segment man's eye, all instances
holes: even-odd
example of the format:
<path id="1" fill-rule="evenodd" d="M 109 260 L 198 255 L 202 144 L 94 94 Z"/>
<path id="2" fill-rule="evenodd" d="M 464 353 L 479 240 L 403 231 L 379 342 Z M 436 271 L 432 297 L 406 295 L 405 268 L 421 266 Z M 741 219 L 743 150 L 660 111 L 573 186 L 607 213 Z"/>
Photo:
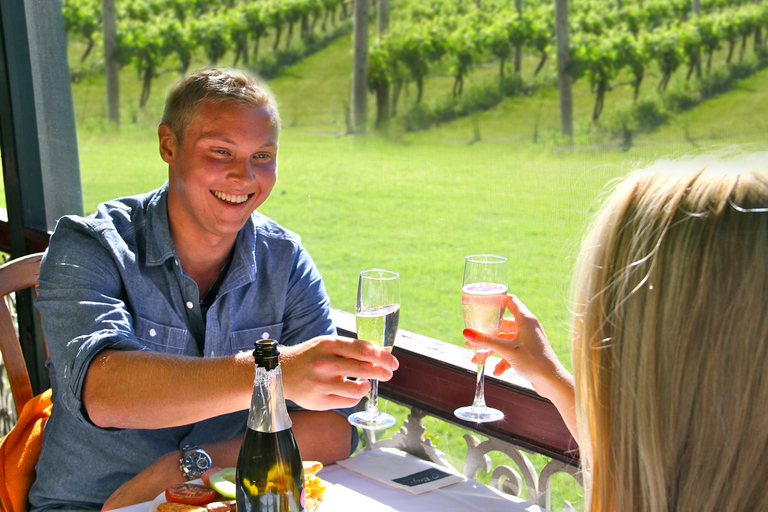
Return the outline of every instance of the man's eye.
<path id="1" fill-rule="evenodd" d="M 221 155 L 227 155 L 229 154 L 228 151 L 221 149 L 218 149 L 214 150 L 215 153 Z"/>

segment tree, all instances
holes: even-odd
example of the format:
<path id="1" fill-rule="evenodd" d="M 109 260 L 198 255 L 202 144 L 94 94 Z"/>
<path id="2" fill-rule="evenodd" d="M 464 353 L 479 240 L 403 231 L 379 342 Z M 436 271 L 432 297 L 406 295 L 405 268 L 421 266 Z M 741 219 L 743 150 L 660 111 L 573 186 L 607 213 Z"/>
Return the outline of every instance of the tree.
<path id="1" fill-rule="evenodd" d="M 557 64 L 559 88 L 560 111 L 561 123 L 561 133 L 571 138 L 573 137 L 572 98 L 572 93 L 571 88 L 572 78 L 569 72 L 569 47 L 568 8 L 568 0 L 555 0 L 555 23 L 557 54 Z"/>
<path id="2" fill-rule="evenodd" d="M 354 36 L 352 86 L 351 102 L 352 104 L 350 126 L 352 133 L 364 133 L 367 121 L 367 72 L 368 50 L 368 20 L 369 0 L 354 0 Z"/>
<path id="3" fill-rule="evenodd" d="M 118 126 L 119 124 L 119 73 L 120 65 L 115 53 L 117 48 L 116 37 L 116 21 L 115 0 L 102 0 L 102 19 L 104 43 L 104 52 L 108 109 L 108 120 Z"/>

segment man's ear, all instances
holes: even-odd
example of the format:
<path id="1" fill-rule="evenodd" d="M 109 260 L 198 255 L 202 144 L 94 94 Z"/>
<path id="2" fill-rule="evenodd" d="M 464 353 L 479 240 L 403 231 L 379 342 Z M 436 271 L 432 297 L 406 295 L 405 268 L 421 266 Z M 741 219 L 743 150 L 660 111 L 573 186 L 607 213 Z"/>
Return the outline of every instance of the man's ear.
<path id="1" fill-rule="evenodd" d="M 167 163 L 171 165 L 175 164 L 175 157 L 177 156 L 178 146 L 178 140 L 173 131 L 167 123 L 161 123 L 158 128 L 159 147 L 161 158 Z"/>

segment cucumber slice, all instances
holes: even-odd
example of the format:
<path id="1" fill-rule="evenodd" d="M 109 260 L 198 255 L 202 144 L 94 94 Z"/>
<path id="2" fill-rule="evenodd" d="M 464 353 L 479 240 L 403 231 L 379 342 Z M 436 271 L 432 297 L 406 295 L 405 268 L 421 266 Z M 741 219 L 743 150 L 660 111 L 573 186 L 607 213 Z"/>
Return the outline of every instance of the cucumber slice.
<path id="1" fill-rule="evenodd" d="M 225 497 L 235 499 L 236 497 L 236 487 L 235 483 L 236 475 L 236 468 L 232 467 L 228 468 L 225 468 L 217 472 L 210 475 L 210 487 Z"/>

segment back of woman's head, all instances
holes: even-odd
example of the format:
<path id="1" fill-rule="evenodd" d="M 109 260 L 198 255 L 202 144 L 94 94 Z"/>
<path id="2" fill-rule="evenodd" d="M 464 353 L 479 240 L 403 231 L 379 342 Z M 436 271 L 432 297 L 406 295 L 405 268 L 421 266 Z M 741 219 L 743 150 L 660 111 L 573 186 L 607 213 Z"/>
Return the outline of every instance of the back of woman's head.
<path id="1" fill-rule="evenodd" d="M 573 365 L 576 378 L 580 441 L 587 471 L 588 510 L 633 511 L 685 511 L 768 510 L 768 292 L 768 161 L 764 155 L 746 162 L 723 162 L 705 167 L 697 162 L 668 162 L 631 175 L 612 193 L 582 249 L 574 291 Z"/>

